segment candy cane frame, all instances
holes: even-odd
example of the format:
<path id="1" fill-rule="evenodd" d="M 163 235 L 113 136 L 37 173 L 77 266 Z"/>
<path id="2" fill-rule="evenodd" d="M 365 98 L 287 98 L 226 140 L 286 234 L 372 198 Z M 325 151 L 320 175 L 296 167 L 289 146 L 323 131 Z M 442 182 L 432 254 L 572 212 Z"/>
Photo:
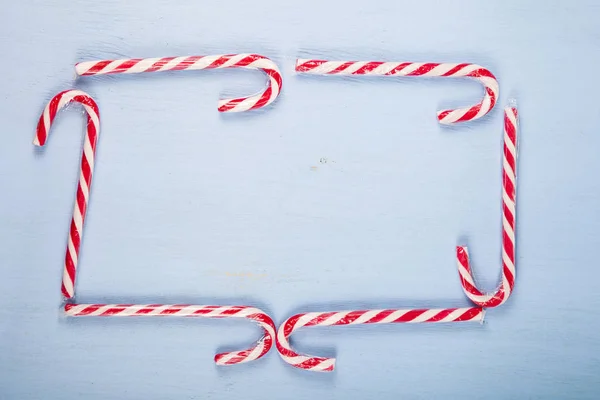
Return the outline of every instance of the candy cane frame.
<path id="1" fill-rule="evenodd" d="M 72 299 L 74 294 L 78 257 L 83 231 L 83 226 L 90 194 L 96 146 L 99 133 L 99 112 L 97 104 L 91 96 L 79 90 L 68 90 L 59 93 L 51 99 L 40 118 L 34 140 L 35 145 L 42 146 L 46 143 L 51 126 L 59 110 L 72 102 L 81 103 L 88 114 L 87 129 L 83 149 L 80 177 L 77 190 L 75 206 L 69 234 L 61 291 L 66 299 Z M 251 349 L 217 354 L 214 361 L 219 365 L 228 365 L 244 363 L 255 360 L 265 355 L 272 347 L 275 337 L 275 326 L 271 318 L 265 313 L 257 308 L 245 306 L 181 305 L 162 305 L 158 304 L 144 305 L 132 305 L 75 304 L 67 303 L 64 309 L 67 316 L 178 316 L 212 318 L 242 318 L 256 321 L 264 329 L 264 335 Z"/>
<path id="2" fill-rule="evenodd" d="M 515 258 L 516 198 L 517 160 L 518 127 L 517 114 L 517 107 L 506 107 L 504 118 L 504 144 L 503 151 L 502 188 L 502 280 L 496 291 L 490 294 L 485 294 L 480 291 L 475 284 L 470 265 L 467 247 L 458 245 L 456 249 L 458 271 L 463 289 L 468 298 L 472 300 L 476 305 L 483 307 L 496 307 L 506 302 L 512 292 L 516 277 Z"/>
<path id="3" fill-rule="evenodd" d="M 357 61 L 336 61 L 305 59 L 297 59 L 295 68 L 297 72 L 320 75 L 361 75 L 396 76 L 447 77 L 456 78 L 461 77 L 472 78 L 480 82 L 484 87 L 484 98 L 477 104 L 463 108 L 438 111 L 437 117 L 440 124 L 450 124 L 479 119 L 492 110 L 495 105 L 499 92 L 499 85 L 494 75 L 487 69 L 476 64 L 464 63 L 427 63 L 405 62 Z"/>
<path id="4" fill-rule="evenodd" d="M 192 70 L 234 68 L 256 69 L 261 70 L 269 77 L 267 88 L 261 93 L 247 97 L 223 99 L 218 102 L 218 112 L 241 112 L 260 108 L 271 104 L 281 92 L 282 82 L 281 74 L 276 64 L 268 58 L 257 54 L 229 54 L 227 55 L 192 56 L 155 58 L 89 61 L 78 63 L 75 67 L 78 76 L 87 76 L 109 74 L 126 74 L 181 70 Z"/>
<path id="5" fill-rule="evenodd" d="M 317 372 L 329 372 L 334 370 L 336 359 L 332 358 L 306 355 L 301 355 L 290 347 L 289 336 L 295 331 L 303 327 L 370 324 L 407 323 L 431 323 L 477 321 L 482 323 L 484 316 L 484 311 L 480 306 L 470 308 L 430 309 L 398 309 L 376 310 L 361 310 L 330 312 L 315 312 L 298 314 L 289 318 L 280 325 L 277 334 L 277 348 L 280 355 L 285 362 L 297 368 Z"/>

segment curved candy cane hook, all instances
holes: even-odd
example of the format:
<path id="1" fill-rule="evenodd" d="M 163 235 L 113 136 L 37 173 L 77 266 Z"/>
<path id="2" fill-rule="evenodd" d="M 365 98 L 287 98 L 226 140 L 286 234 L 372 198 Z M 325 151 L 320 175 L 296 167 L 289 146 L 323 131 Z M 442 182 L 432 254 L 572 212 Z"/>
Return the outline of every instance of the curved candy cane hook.
<path id="1" fill-rule="evenodd" d="M 83 226 L 89 199 L 93 173 L 96 145 L 99 133 L 99 112 L 97 104 L 91 96 L 79 90 L 66 90 L 53 97 L 44 110 L 38 124 L 36 136 L 33 143 L 38 146 L 42 146 L 46 143 L 50 129 L 58 111 L 71 102 L 77 102 L 82 104 L 88 115 L 87 129 L 83 149 L 80 176 L 67 247 L 61 292 L 66 299 L 73 299 L 78 259 L 83 230 Z M 275 326 L 271 318 L 263 311 L 253 307 L 243 306 L 183 305 L 131 305 L 75 304 L 68 303 L 63 307 L 68 316 L 181 316 L 209 318 L 242 318 L 255 321 L 264 329 L 264 336 L 250 349 L 217 354 L 214 360 L 219 365 L 231 365 L 252 361 L 262 357 L 271 349 L 275 338 Z"/>
<path id="2" fill-rule="evenodd" d="M 495 307 L 506 302 L 512 292 L 516 278 L 515 257 L 516 199 L 517 155 L 518 132 L 517 107 L 505 107 L 504 125 L 503 169 L 502 176 L 503 189 L 502 194 L 502 267 L 502 280 L 496 291 L 490 294 L 484 294 L 477 287 L 474 281 L 469 261 L 467 246 L 457 246 L 457 264 L 461 282 L 465 294 L 477 305 L 483 307 Z"/>
<path id="3" fill-rule="evenodd" d="M 285 362 L 297 368 L 318 372 L 329 372 L 334 370 L 336 358 L 302 355 L 291 348 L 289 337 L 292 333 L 302 327 L 371 324 L 408 323 L 429 323 L 475 321 L 482 322 L 484 317 L 484 311 L 480 306 L 471 308 L 429 309 L 398 309 L 376 310 L 363 310 L 328 312 L 315 312 L 298 314 L 291 317 L 282 323 L 277 332 L 277 348 L 280 355 Z"/>
<path id="4" fill-rule="evenodd" d="M 77 75 L 86 76 L 107 74 L 155 72 L 174 70 L 192 70 L 234 68 L 241 68 L 262 70 L 270 78 L 265 90 L 258 94 L 246 97 L 237 98 L 221 99 L 218 104 L 218 112 L 241 112 L 260 108 L 271 104 L 280 93 L 282 85 L 282 77 L 277 65 L 270 59 L 261 55 L 253 54 L 229 54 L 225 55 L 192 56 L 136 59 L 105 60 L 81 62 L 75 65 Z"/>
<path id="5" fill-rule="evenodd" d="M 484 87 L 484 96 L 480 103 L 468 107 L 438 111 L 437 116 L 440 124 L 448 124 L 479 119 L 492 110 L 495 105 L 499 92 L 499 85 L 494 75 L 487 69 L 476 64 L 464 63 L 426 63 L 404 62 L 356 61 L 335 61 L 304 59 L 298 59 L 296 63 L 296 71 L 309 74 L 326 75 L 350 75 L 395 76 L 452 77 L 461 77 L 472 78 L 480 82 Z"/>
<path id="6" fill-rule="evenodd" d="M 87 113 L 87 127 L 82 154 L 80 176 L 76 195 L 76 199 L 69 234 L 61 290 L 64 297 L 68 299 L 74 297 L 74 286 L 76 277 L 78 258 L 92 179 L 96 146 L 100 128 L 98 107 L 93 98 L 86 93 L 78 90 L 66 90 L 53 97 L 44 110 L 37 127 L 37 132 L 33 142 L 37 146 L 43 146 L 46 142 L 50 129 L 58 111 L 71 102 L 81 103 Z"/>

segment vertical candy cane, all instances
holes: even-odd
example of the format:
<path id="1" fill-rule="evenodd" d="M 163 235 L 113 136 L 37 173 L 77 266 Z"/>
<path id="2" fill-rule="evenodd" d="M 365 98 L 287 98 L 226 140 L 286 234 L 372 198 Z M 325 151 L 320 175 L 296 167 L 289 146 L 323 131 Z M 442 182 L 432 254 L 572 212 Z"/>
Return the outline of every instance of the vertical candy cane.
<path id="1" fill-rule="evenodd" d="M 334 370 L 336 359 L 332 358 L 306 355 L 302 355 L 291 348 L 289 337 L 293 332 L 303 327 L 326 326 L 370 324 L 407 323 L 433 323 L 475 321 L 482 322 L 484 317 L 484 311 L 480 306 L 470 308 L 430 309 L 398 309 L 376 310 L 363 310 L 328 312 L 315 312 L 298 314 L 291 317 L 281 324 L 278 330 L 276 343 L 279 354 L 285 362 L 297 368 L 318 372 L 329 372 Z"/>
<path id="2" fill-rule="evenodd" d="M 93 175 L 95 151 L 100 128 L 99 123 L 99 109 L 93 98 L 86 93 L 78 90 L 66 90 L 54 96 L 45 108 L 37 126 L 37 133 L 33 142 L 35 146 L 42 146 L 46 143 L 50 129 L 58 111 L 71 102 L 81 103 L 87 113 L 87 128 L 83 148 L 79 181 L 77 189 L 73 215 L 69 232 L 61 290 L 64 297 L 68 299 L 73 297 L 78 262 L 78 258 L 83 232 L 83 228 Z"/>
<path id="3" fill-rule="evenodd" d="M 492 110 L 495 105 L 499 92 L 499 85 L 494 75 L 487 69 L 476 64 L 464 63 L 427 63 L 405 62 L 357 61 L 335 61 L 304 59 L 298 59 L 296 65 L 296 71 L 301 73 L 321 75 L 360 75 L 383 76 L 406 76 L 466 78 L 471 78 L 480 82 L 484 87 L 484 96 L 481 102 L 472 106 L 455 109 L 442 110 L 437 113 L 439 124 L 450 124 L 479 119 Z"/>
<path id="4" fill-rule="evenodd" d="M 268 58 L 257 54 L 230 54 L 226 55 L 190 56 L 156 58 L 89 61 L 76 64 L 75 68 L 78 76 L 87 76 L 107 74 L 125 74 L 167 71 L 237 68 L 254 69 L 262 70 L 269 78 L 266 89 L 258 94 L 239 98 L 221 99 L 218 104 L 218 112 L 241 112 L 260 108 L 271 104 L 281 92 L 282 82 L 281 74 L 276 64 Z"/>
<path id="5" fill-rule="evenodd" d="M 275 339 L 275 326 L 271 318 L 263 311 L 254 307 L 242 306 L 189 305 L 174 305 L 152 304 L 141 305 L 127 304 L 65 304 L 65 312 L 68 316 L 79 317 L 91 316 L 112 317 L 152 316 L 157 317 L 163 316 L 178 317 L 219 318 L 240 318 L 252 320 L 259 324 L 265 332 L 263 336 L 251 349 L 216 354 L 214 359 L 217 365 L 229 365 L 245 363 L 263 357 L 271 348 Z"/>
<path id="6" fill-rule="evenodd" d="M 477 305 L 483 307 L 495 307 L 507 301 L 513 289 L 516 277 L 515 258 L 516 198 L 517 160 L 517 144 L 518 130 L 517 107 L 506 107 L 504 119 L 504 143 L 503 152 L 502 191 L 502 280 L 496 291 L 490 294 L 484 294 L 477 287 L 474 281 L 468 255 L 467 246 L 457 246 L 457 262 L 461 283 L 465 294 Z"/>

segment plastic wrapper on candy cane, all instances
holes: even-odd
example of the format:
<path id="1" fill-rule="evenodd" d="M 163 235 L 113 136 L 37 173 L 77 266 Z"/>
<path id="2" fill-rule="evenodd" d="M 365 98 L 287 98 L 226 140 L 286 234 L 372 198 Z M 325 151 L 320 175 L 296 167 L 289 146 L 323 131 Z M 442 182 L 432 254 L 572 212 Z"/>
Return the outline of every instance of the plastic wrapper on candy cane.
<path id="1" fill-rule="evenodd" d="M 324 75 L 382 76 L 433 77 L 460 78 L 471 78 L 480 82 L 484 87 L 484 96 L 480 103 L 468 107 L 438 111 L 437 116 L 440 124 L 450 124 L 479 119 L 491 111 L 495 105 L 499 92 L 499 85 L 494 75 L 487 69 L 479 65 L 467 63 L 428 63 L 406 62 L 356 61 L 337 61 L 306 59 L 298 59 L 296 63 L 296 71 L 307 74 Z"/>
<path id="2" fill-rule="evenodd" d="M 261 70 L 266 73 L 269 79 L 266 89 L 261 93 L 246 97 L 219 100 L 218 107 L 218 112 L 241 112 L 260 108 L 271 104 L 278 96 L 281 90 L 282 84 L 281 74 L 276 64 L 268 58 L 258 54 L 229 54 L 227 55 L 192 56 L 135 59 L 104 60 L 96 61 L 87 61 L 76 64 L 76 73 L 80 76 L 88 76 L 110 74 L 129 74 L 168 71 L 237 68 L 254 69 Z"/>
<path id="3" fill-rule="evenodd" d="M 66 299 L 73 299 L 79 254 L 83 232 L 83 227 L 89 199 L 95 160 L 95 153 L 100 127 L 98 106 L 92 97 L 86 93 L 78 90 L 67 90 L 58 94 L 49 102 L 40 118 L 34 144 L 41 147 L 46 143 L 51 126 L 59 110 L 73 101 L 82 104 L 87 114 L 87 128 L 83 148 L 80 174 L 74 210 L 68 240 L 61 292 Z M 217 354 L 214 361 L 219 365 L 239 364 L 255 360 L 263 356 L 271 349 L 275 339 L 275 326 L 271 318 L 263 311 L 253 307 L 241 306 L 191 305 L 137 304 L 79 304 L 67 303 L 64 308 L 66 315 L 78 317 L 89 316 L 169 316 L 211 318 L 240 318 L 255 321 L 264 329 L 264 336 L 249 349 Z"/>
<path id="4" fill-rule="evenodd" d="M 502 276 L 500 286 L 492 294 L 485 294 L 477 288 L 472 273 L 466 246 L 457 246 L 457 265 L 462 286 L 467 297 L 477 305 L 483 307 L 496 307 L 506 302 L 513 290 L 516 277 L 515 257 L 516 253 L 516 194 L 517 172 L 518 130 L 518 112 L 515 106 L 505 107 L 504 124 L 504 136 L 502 182 Z"/>

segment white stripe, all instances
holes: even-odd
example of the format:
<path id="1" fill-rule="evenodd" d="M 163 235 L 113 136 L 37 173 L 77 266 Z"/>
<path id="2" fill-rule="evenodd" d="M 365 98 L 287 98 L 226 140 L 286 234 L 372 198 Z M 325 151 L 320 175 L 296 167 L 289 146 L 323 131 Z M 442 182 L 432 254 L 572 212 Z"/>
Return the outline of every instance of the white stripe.
<path id="1" fill-rule="evenodd" d="M 73 244 L 71 235 L 69 235 L 68 238 L 68 245 L 67 243 L 69 253 L 74 266 L 76 267 L 78 262 L 78 258 L 77 253 Z M 65 274 L 66 272 L 66 267 L 65 269 Z M 68 276 L 68 275 L 69 274 L 65 275 Z"/>
<path id="2" fill-rule="evenodd" d="M 74 290 L 73 283 L 70 278 L 67 271 L 66 267 L 65 265 L 65 269 L 64 269 L 62 282 L 64 286 L 66 291 L 69 295 L 71 298 L 74 294 Z"/>
<path id="3" fill-rule="evenodd" d="M 462 68 L 458 71 L 449 76 L 452 77 L 464 77 L 474 71 L 478 69 L 486 69 L 476 64 L 468 64 Z M 474 79 L 478 79 L 480 78 L 476 78 Z"/>
<path id="4" fill-rule="evenodd" d="M 406 314 L 409 310 L 405 310 L 399 309 L 400 310 L 396 310 L 380 321 L 379 323 L 382 324 L 390 323 L 401 317 Z"/>
<path id="5" fill-rule="evenodd" d="M 430 71 L 422 76 L 427 77 L 438 77 L 445 74 L 457 66 L 459 64 L 453 63 L 443 63 L 435 67 Z"/>
<path id="6" fill-rule="evenodd" d="M 417 323 L 424 322 L 428 320 L 437 314 L 438 314 L 440 310 L 436 309 L 429 309 L 431 310 L 427 310 L 423 313 L 414 319 L 406 322 L 413 323 Z"/>
<path id="7" fill-rule="evenodd" d="M 513 185 L 513 187 L 516 187 L 515 182 L 515 174 L 507 159 L 505 158 L 503 158 L 503 167 L 506 174 Z"/>
<path id="8" fill-rule="evenodd" d="M 514 232 L 504 215 L 503 216 L 503 227 L 510 239 L 514 244 L 515 240 Z"/>
<path id="9" fill-rule="evenodd" d="M 76 228 L 81 238 L 83 221 L 79 208 L 78 203 L 76 198 L 75 203 L 73 215 L 73 220 Z"/>
<path id="10" fill-rule="evenodd" d="M 400 75 L 405 76 L 413 72 L 425 64 L 426 63 L 418 63 L 414 62 L 416 63 L 412 63 L 405 67 L 400 73 Z"/>
<path id="11" fill-rule="evenodd" d="M 440 124 L 451 124 L 455 122 L 463 116 L 471 108 L 469 107 L 467 108 L 463 108 L 452 110 L 441 120 L 440 119 Z M 443 112 L 448 111 L 446 110 L 438 112 L 438 117 Z"/>
<path id="12" fill-rule="evenodd" d="M 345 318 L 351 311 L 342 311 L 336 313 L 324 320 L 317 325 L 322 326 L 329 326 L 334 325 L 338 322 Z"/>
<path id="13" fill-rule="evenodd" d="M 89 189 L 85 180 L 83 173 L 83 171 L 80 171 L 80 175 L 79 184 L 81 187 L 82 191 L 84 195 L 85 203 L 87 204 L 89 196 Z"/>
<path id="14" fill-rule="evenodd" d="M 502 194 L 503 198 L 503 202 L 509 210 L 514 218 L 515 218 L 515 204 L 508 196 L 508 195 L 504 189 Z"/>
<path id="15" fill-rule="evenodd" d="M 510 137 L 506 131 L 505 130 L 504 139 L 504 144 L 508 149 L 511 155 L 512 153 L 513 157 L 515 159 L 516 149 Z"/>
<path id="16" fill-rule="evenodd" d="M 510 107 L 506 107 L 505 109 L 505 113 L 507 116 L 512 125 L 516 128 L 515 129 L 517 128 L 517 124 L 516 117 L 512 108 Z"/>
<path id="17" fill-rule="evenodd" d="M 505 249 L 503 247 L 502 252 L 502 259 L 504 263 L 511 272 L 513 276 L 513 280 L 516 276 L 516 272 L 515 267 L 508 254 L 507 254 Z"/>
<path id="18" fill-rule="evenodd" d="M 364 313 L 351 323 L 352 325 L 363 324 L 367 321 L 371 320 L 373 318 L 383 310 L 370 310 Z"/>

